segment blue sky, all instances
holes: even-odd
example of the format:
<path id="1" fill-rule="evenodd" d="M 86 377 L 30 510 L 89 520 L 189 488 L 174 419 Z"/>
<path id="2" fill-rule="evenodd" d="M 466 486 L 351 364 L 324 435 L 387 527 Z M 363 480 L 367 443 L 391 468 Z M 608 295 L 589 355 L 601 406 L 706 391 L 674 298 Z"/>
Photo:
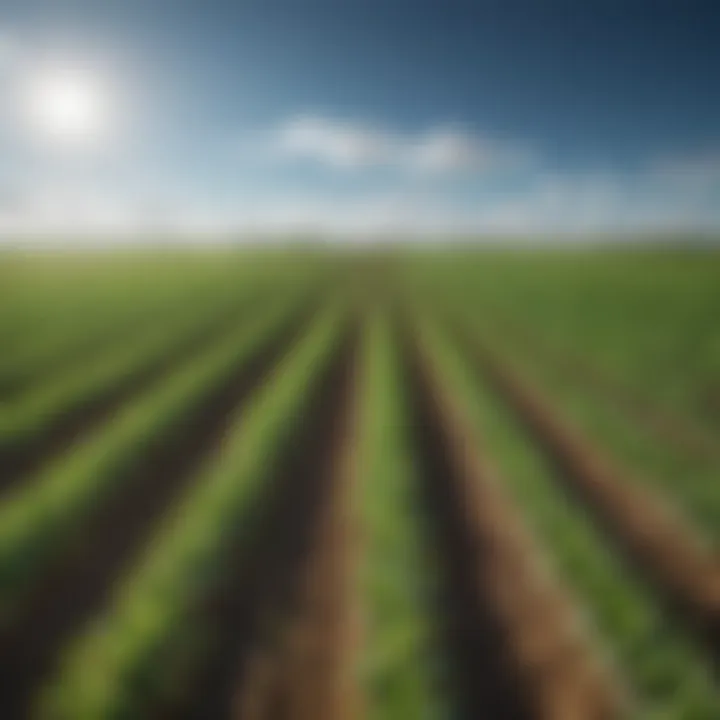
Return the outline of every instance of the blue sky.
<path id="1" fill-rule="evenodd" d="M 238 0 L 128 0 L 124 2 L 7 0 L 0 7 L 0 225 L 3 231 L 137 229 L 327 229 L 333 231 L 535 231 L 720 227 L 720 10 L 714 2 L 659 0 L 506 0 L 445 0 Z M 26 78 L 62 66 L 87 68 L 106 99 L 108 119 L 102 141 L 93 147 L 53 148 L 29 128 L 23 109 Z"/>

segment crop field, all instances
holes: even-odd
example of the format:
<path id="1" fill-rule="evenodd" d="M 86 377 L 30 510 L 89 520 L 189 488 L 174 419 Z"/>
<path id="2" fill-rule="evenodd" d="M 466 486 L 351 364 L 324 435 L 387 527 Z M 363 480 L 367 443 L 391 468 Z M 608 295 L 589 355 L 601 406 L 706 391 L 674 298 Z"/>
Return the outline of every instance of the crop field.
<path id="1" fill-rule="evenodd" d="M 0 257 L 0 719 L 5 720 L 411 720 L 719 720 L 720 702 L 720 254 L 707 250 L 442 250 L 430 248 L 377 251 L 307 249 L 8 253 Z"/>

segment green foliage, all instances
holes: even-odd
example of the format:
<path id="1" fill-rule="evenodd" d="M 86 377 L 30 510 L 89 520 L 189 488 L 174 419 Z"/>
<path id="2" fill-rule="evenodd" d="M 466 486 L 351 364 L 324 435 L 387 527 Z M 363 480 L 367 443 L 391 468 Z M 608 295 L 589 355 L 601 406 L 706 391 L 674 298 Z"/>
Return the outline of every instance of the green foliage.
<path id="1" fill-rule="evenodd" d="M 358 586 L 364 614 L 358 673 L 368 718 L 437 720 L 455 716 L 445 655 L 438 638 L 440 562 L 421 505 L 421 479 L 411 432 L 412 411 L 399 344 L 386 307 L 402 297 L 414 313 L 445 384 L 463 403 L 482 442 L 502 470 L 509 493 L 540 542 L 538 553 L 575 596 L 590 635 L 634 695 L 637 720 L 715 720 L 720 712 L 708 658 L 611 546 L 577 503 L 563 492 L 546 458 L 492 388 L 473 372 L 470 359 L 436 320 L 453 316 L 510 356 L 592 440 L 672 499 L 717 541 L 720 531 L 719 465 L 660 442 L 589 383 L 573 380 L 552 358 L 578 356 L 619 384 L 712 436 L 720 430 L 720 264 L 715 254 L 562 252 L 412 253 L 344 256 L 307 248 L 296 251 L 71 254 L 6 257 L 0 270 L 0 452 L 36 438 L 65 413 L 140 372 L 231 308 L 246 312 L 241 324 L 172 364 L 164 377 L 123 401 L 116 414 L 89 431 L 38 472 L 0 497 L 0 623 L 8 624 L 28 588 L 78 537 L 97 504 L 110 498 L 154 445 L 172 438 L 178 424 L 274 337 L 312 293 L 328 290 L 328 307 L 233 421 L 222 445 L 155 529 L 152 539 L 119 580 L 111 602 L 65 649 L 37 710 L 45 720 L 134 720 L 148 714 L 211 650 L 213 630 L 197 610 L 227 571 L 232 554 L 250 538 L 277 461 L 303 419 L 303 410 L 337 347 L 348 299 L 369 311 L 362 348 L 357 501 L 363 544 Z M 542 337 L 546 353 L 518 337 Z"/>
<path id="2" fill-rule="evenodd" d="M 420 478 L 413 459 L 409 423 L 410 417 L 402 366 L 388 320 L 378 313 L 369 320 L 364 347 L 361 386 L 363 394 L 358 452 L 360 460 L 359 491 L 365 550 L 360 589 L 366 608 L 364 624 L 365 643 L 361 680 L 366 693 L 367 717 L 376 720 L 397 720 L 401 718 L 435 719 L 448 717 L 450 700 L 442 694 L 441 652 L 438 645 L 436 615 L 437 568 L 430 549 L 420 496 Z"/>
<path id="3" fill-rule="evenodd" d="M 239 533 L 253 533 L 253 519 L 265 481 L 270 478 L 279 450 L 297 428 L 298 415 L 338 340 L 342 315 L 337 307 L 330 308 L 285 360 L 242 412 L 228 434 L 221 453 L 208 464 L 198 482 L 176 506 L 129 577 L 125 579 L 114 607 L 69 649 L 59 678 L 45 696 L 40 717 L 76 719 L 139 718 L 149 711 L 167 683 L 167 675 L 193 644 L 192 610 L 223 573 L 228 548 Z"/>
<path id="4" fill-rule="evenodd" d="M 464 404 L 474 425 L 502 470 L 512 495 L 545 547 L 558 572 L 580 600 L 598 644 L 605 640 L 613 661 L 617 662 L 621 676 L 627 679 L 638 700 L 637 718 L 711 720 L 720 714 L 720 700 L 713 684 L 710 660 L 687 637 L 683 629 L 661 611 L 657 599 L 612 551 L 597 529 L 559 487 L 547 459 L 520 428 L 512 412 L 470 368 L 467 360 L 451 341 L 426 323 L 423 330 L 447 381 Z"/>
<path id="5" fill-rule="evenodd" d="M 178 418 L 189 411 L 241 364 L 287 320 L 294 295 L 280 297 L 256 319 L 238 332 L 232 332 L 199 356 L 175 370 L 155 388 L 121 408 L 117 415 L 40 472 L 38 476 L 16 488 L 0 503 L 0 587 L 4 613 L 8 612 L 27 580 L 42 568 L 50 555 L 57 552 L 72 535 L 73 526 L 86 515 L 105 494 L 111 492 L 114 486 L 151 445 L 175 432 Z"/>
<path id="6" fill-rule="evenodd" d="M 416 269 L 409 274 L 422 289 L 426 307 L 445 310 L 518 365 L 587 436 L 634 473 L 634 477 L 663 492 L 716 542 L 720 537 L 720 493 L 717 488 L 720 454 L 665 440 L 652 426 L 666 415 L 675 419 L 704 445 L 715 446 L 720 427 L 708 412 L 712 390 L 720 374 L 720 285 L 717 281 L 720 266 L 715 254 L 645 253 L 583 253 L 497 255 L 465 261 L 445 257 L 445 263 Z M 584 363 L 618 386 L 618 393 L 630 406 L 647 405 L 645 420 L 623 408 L 601 382 L 566 369 L 566 364 Z"/>

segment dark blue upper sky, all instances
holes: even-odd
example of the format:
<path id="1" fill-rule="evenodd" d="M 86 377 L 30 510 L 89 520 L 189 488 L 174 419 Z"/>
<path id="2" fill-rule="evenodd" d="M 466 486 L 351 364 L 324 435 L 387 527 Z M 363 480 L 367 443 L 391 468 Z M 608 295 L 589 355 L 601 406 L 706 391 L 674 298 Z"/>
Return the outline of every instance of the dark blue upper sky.
<path id="1" fill-rule="evenodd" d="M 438 127 L 459 127 L 466 136 L 528 147 L 560 188 L 579 172 L 593 188 L 609 181 L 621 185 L 662 161 L 695 163 L 707 174 L 720 146 L 720 4 L 713 2 L 666 0 L 444 0 L 130 0 L 119 2 L 88 0 L 5 0 L 0 11 L 0 38 L 4 29 L 40 51 L 71 48 L 101 59 L 114 58 L 120 66 L 131 129 L 123 140 L 135 163 L 154 160 L 158 168 L 195 167 L 207 190 L 216 181 L 219 195 L 245 192 L 252 181 L 229 167 L 224 143 L 310 116 L 320 123 L 344 122 L 343 131 L 383 132 L 418 138 Z M 308 163 L 262 163 L 256 159 L 251 163 L 259 184 L 277 188 L 317 187 L 336 192 L 340 187 L 383 189 L 383 170 L 369 162 L 352 176 Z M 446 178 L 443 194 L 465 198 L 488 180 L 469 173 L 462 183 Z M 314 151 L 303 146 L 298 153 L 311 159 Z M 507 187 L 507 176 L 492 187 Z"/>

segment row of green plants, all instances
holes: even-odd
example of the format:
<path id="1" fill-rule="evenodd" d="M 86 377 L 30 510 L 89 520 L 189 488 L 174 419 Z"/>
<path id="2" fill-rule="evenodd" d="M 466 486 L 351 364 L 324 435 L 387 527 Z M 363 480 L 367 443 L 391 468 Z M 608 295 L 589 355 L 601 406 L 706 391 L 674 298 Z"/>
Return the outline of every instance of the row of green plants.
<path id="1" fill-rule="evenodd" d="M 84 350 L 104 342 L 117 344 L 139 327 L 151 327 L 191 302 L 195 305 L 205 304 L 234 287 L 231 277 L 220 282 L 199 272 L 195 279 L 156 268 L 153 282 L 148 278 L 140 282 L 137 273 L 143 270 L 142 266 L 135 271 L 107 266 L 89 268 L 83 273 L 63 273 L 63 262 L 58 262 L 51 287 L 36 278 L 41 271 L 35 260 L 26 271 L 21 288 L 4 287 L 3 309 L 7 315 L 0 320 L 0 333 L 5 332 L 4 352 L 0 361 L 0 381 L 9 383 L 31 378 L 66 358 L 82 357 Z M 235 280 L 244 278 L 237 271 Z"/>
<path id="2" fill-rule="evenodd" d="M 363 638 L 360 672 L 367 717 L 373 720 L 396 720 L 403 717 L 430 720 L 451 717 L 451 701 L 445 692 L 443 657 L 437 637 L 437 597 L 438 559 L 432 551 L 421 495 L 420 477 L 410 435 L 410 411 L 404 374 L 395 337 L 388 319 L 379 312 L 369 320 L 363 349 L 361 385 L 362 399 L 357 452 L 359 457 L 358 498 L 363 544 L 359 592 L 364 601 Z"/>
<path id="3" fill-rule="evenodd" d="M 639 422 L 635 415 L 627 413 L 599 388 L 580 380 L 543 352 L 534 352 L 530 344 L 497 327 L 497 323 L 489 322 L 486 313 L 471 306 L 444 299 L 444 306 L 458 324 L 509 364 L 523 377 L 542 390 L 548 401 L 559 413 L 570 421 L 622 468 L 627 468 L 629 477 L 665 497 L 694 526 L 711 541 L 720 540 L 720 496 L 716 482 L 720 464 L 717 455 L 682 447 L 678 443 L 662 442 L 652 428 Z"/>
<path id="4" fill-rule="evenodd" d="M 599 447 L 608 453 L 620 467 L 627 468 L 629 477 L 665 497 L 694 526 L 715 542 L 720 541 L 720 496 L 717 485 L 717 479 L 720 468 L 720 456 L 664 440 L 635 417 L 619 407 L 600 389 L 574 379 L 541 353 L 523 352 L 521 347 L 511 345 L 506 348 L 506 355 L 512 359 L 518 371 L 543 391 L 556 408 Z M 499 339 L 489 341 L 499 346 Z"/>
<path id="5" fill-rule="evenodd" d="M 68 648 L 56 677 L 39 701 L 38 717 L 56 719 L 142 718 L 161 702 L 169 688 L 177 688 L 189 655 L 197 653 L 203 618 L 195 615 L 204 598 L 230 569 L 233 548 L 246 545 L 256 527 L 257 509 L 283 448 L 298 429 L 302 411 L 320 381 L 340 341 L 345 312 L 342 306 L 334 303 L 318 319 L 238 415 L 228 431 L 221 452 L 201 471 L 197 481 L 173 508 L 127 578 L 123 578 L 111 608 Z"/>
<path id="6" fill-rule="evenodd" d="M 463 403 L 471 421 L 503 473 L 508 489 L 542 544 L 557 574 L 578 598 L 589 632 L 593 632 L 598 648 L 605 647 L 607 662 L 615 664 L 618 677 L 625 679 L 634 700 L 633 718 L 671 718 L 675 720 L 711 720 L 720 714 L 720 699 L 713 681 L 710 659 L 674 620 L 662 611 L 660 602 L 613 550 L 596 527 L 562 489 L 546 456 L 529 438 L 510 409 L 479 374 L 470 359 L 447 334 L 428 323 L 422 326 L 450 388 Z"/>
<path id="7" fill-rule="evenodd" d="M 0 319 L 0 341 L 3 351 L 0 361 L 0 388 L 14 391 L 44 380 L 74 361 L 90 362 L 95 355 L 119 350 L 127 343 L 180 315 L 196 312 L 202 308 L 229 304 L 270 280 L 281 284 L 288 279 L 280 260 L 258 264 L 248 258 L 228 258 L 225 263 L 216 262 L 207 267 L 208 260 L 198 257 L 193 265 L 174 267 L 172 262 L 162 264 L 139 257 L 133 262 L 120 263 L 116 268 L 109 257 L 103 263 L 98 259 L 87 268 L 66 267 L 62 260 L 58 260 L 50 288 L 36 278 L 42 274 L 42 262 L 36 258 L 29 262 L 24 283 L 20 288 L 4 288 L 3 307 L 8 316 Z M 297 265 L 296 276 L 306 276 L 315 270 L 306 263 Z M 7 339 L 2 339 L 3 329 Z"/>
<path id="8" fill-rule="evenodd" d="M 202 403 L 203 399 L 233 375 L 294 318 L 297 303 L 302 301 L 303 295 L 287 291 L 280 293 L 252 320 L 229 333 L 198 356 L 179 366 L 147 392 L 123 405 L 110 420 L 91 431 L 80 441 L 20 485 L 10 488 L 0 504 L 0 592 L 2 621 L 12 622 L 12 609 L 21 598 L 26 584 L 44 568 L 51 557 L 60 551 L 73 535 L 73 530 L 92 509 L 132 472 L 132 468 L 152 446 L 173 435 L 179 421 Z"/>
<path id="9" fill-rule="evenodd" d="M 720 307 L 720 288 L 717 282 L 720 261 L 716 255 L 703 253 L 631 252 L 551 251 L 537 252 L 475 253 L 465 257 L 443 252 L 429 258 L 408 259 L 408 274 L 420 283 L 473 308 L 479 316 L 517 322 L 543 335 L 558 351 L 587 357 L 613 379 L 648 396 L 652 401 L 716 430 L 720 428 L 719 406 L 713 412 L 711 395 L 718 392 L 717 379 L 720 368 L 720 338 L 716 320 Z"/>
<path id="10" fill-rule="evenodd" d="M 7 391 L 15 395 L 31 382 L 53 373 L 55 368 L 75 359 L 89 356 L 94 348 L 119 346 L 138 331 L 147 330 L 157 323 L 163 321 L 172 308 L 168 307 L 159 307 L 149 298 L 119 302 L 111 308 L 103 307 L 96 302 L 81 311 L 74 310 L 72 314 L 62 315 L 48 307 L 51 323 L 32 328 L 32 334 L 20 341 L 8 342 L 0 364 L 0 380 Z"/>
<path id="11" fill-rule="evenodd" d="M 187 347 L 194 336 L 201 337 L 210 329 L 224 323 L 226 331 L 232 316 L 239 325 L 256 310 L 255 303 L 265 301 L 256 288 L 243 285 L 243 291 L 238 291 L 230 303 L 225 297 L 199 305 L 192 305 L 185 301 L 180 313 L 177 307 L 167 317 L 153 318 L 153 323 L 136 331 L 131 338 L 118 338 L 98 353 L 88 353 L 62 372 L 50 374 L 45 380 L 39 379 L 26 392 L 0 405 L 0 449 L 24 443 L 41 434 L 66 414 L 76 408 L 81 408 L 99 394 L 109 392 L 164 358 L 172 357 L 174 350 Z M 192 346 L 183 354 L 192 355 Z M 195 352 L 204 348 L 200 345 Z"/>

